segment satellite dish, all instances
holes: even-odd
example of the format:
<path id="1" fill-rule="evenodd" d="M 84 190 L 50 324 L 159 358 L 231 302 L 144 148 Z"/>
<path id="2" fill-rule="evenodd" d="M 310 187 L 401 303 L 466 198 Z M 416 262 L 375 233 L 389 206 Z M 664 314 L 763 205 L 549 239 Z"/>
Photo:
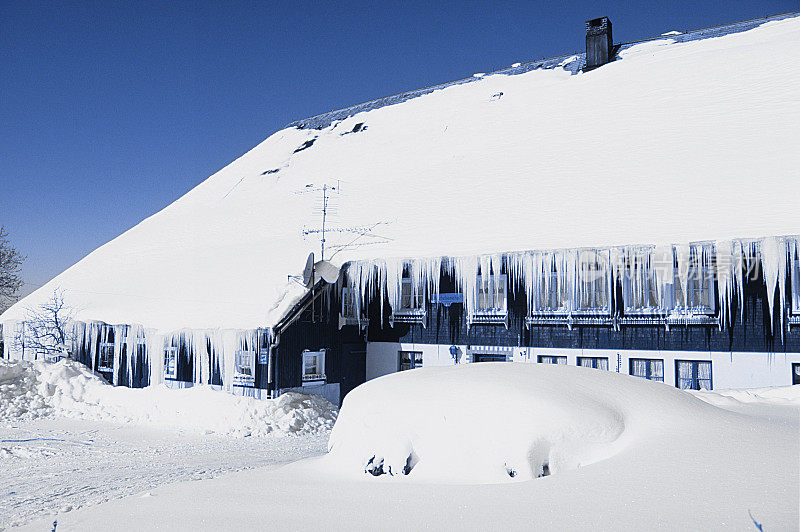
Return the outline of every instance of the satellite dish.
<path id="1" fill-rule="evenodd" d="M 337 282 L 339 277 L 339 268 L 327 261 L 322 260 L 317 262 L 313 265 L 315 282 L 320 278 L 330 284 Z"/>
<path id="2" fill-rule="evenodd" d="M 314 280 L 314 269 L 315 265 L 314 258 L 314 253 L 310 252 L 307 260 L 306 265 L 303 271 L 303 282 L 304 286 L 309 287 Z"/>

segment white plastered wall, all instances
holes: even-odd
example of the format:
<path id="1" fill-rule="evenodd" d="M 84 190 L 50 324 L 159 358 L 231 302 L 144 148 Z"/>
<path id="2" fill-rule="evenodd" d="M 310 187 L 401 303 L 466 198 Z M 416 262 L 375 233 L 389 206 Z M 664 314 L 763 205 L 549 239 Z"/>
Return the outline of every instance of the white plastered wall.
<path id="1" fill-rule="evenodd" d="M 800 353 L 723 352 L 693 351 L 671 351 L 537 348 L 511 347 L 514 362 L 535 363 L 541 355 L 567 356 L 567 365 L 577 365 L 577 357 L 606 357 L 609 361 L 609 370 L 629 374 L 630 358 L 641 358 L 662 359 L 664 363 L 664 384 L 675 386 L 675 360 L 710 360 L 712 364 L 712 380 L 714 389 L 753 388 L 792 385 L 792 363 L 800 363 Z M 450 345 L 388 342 L 369 342 L 367 346 L 367 380 L 398 371 L 398 351 L 417 351 L 423 353 L 423 367 L 453 365 L 454 361 L 450 353 Z M 468 363 L 467 345 L 459 345 L 460 357 L 459 363 Z"/>

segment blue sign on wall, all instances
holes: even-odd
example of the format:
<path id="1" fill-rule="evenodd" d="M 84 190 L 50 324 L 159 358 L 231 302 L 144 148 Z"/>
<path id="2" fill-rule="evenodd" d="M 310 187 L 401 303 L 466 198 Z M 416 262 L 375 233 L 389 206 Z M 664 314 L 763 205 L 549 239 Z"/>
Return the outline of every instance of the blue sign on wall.
<path id="1" fill-rule="evenodd" d="M 259 353 L 259 364 L 268 364 L 269 362 L 269 350 L 267 349 L 262 349 Z"/>
<path id="2" fill-rule="evenodd" d="M 440 303 L 448 307 L 454 303 L 463 303 L 463 293 L 440 293 L 437 298 L 433 299 L 432 302 L 436 303 Z"/>

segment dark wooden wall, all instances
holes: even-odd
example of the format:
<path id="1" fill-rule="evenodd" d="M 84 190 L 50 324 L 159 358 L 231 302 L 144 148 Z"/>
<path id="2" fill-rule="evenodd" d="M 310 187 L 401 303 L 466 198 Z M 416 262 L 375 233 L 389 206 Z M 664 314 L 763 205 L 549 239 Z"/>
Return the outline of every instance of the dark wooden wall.
<path id="1" fill-rule="evenodd" d="M 740 306 L 734 303 L 731 310 L 733 323 L 722 330 L 716 325 L 671 325 L 668 331 L 664 325 L 619 325 L 618 331 L 609 325 L 574 325 L 571 329 L 564 325 L 533 325 L 527 328 L 524 321 L 527 311 L 526 299 L 520 287 L 510 287 L 508 303 L 509 319 L 507 328 L 503 325 L 473 325 L 468 328 L 462 304 L 453 304 L 449 307 L 428 301 L 425 327 L 419 324 L 396 324 L 393 328 L 389 324 L 390 309 L 385 301 L 382 321 L 379 305 L 373 302 L 369 307 L 370 323 L 368 341 L 462 345 L 484 345 L 600 349 L 715 351 L 770 352 L 800 352 L 800 326 L 781 332 L 782 322 L 776 296 L 774 315 L 774 324 L 770 324 L 766 284 L 759 276 L 746 281 L 744 289 L 744 313 L 740 313 Z M 442 277 L 440 292 L 455 292 L 454 280 L 448 277 Z M 787 315 L 790 310 L 790 285 L 786 285 Z"/>

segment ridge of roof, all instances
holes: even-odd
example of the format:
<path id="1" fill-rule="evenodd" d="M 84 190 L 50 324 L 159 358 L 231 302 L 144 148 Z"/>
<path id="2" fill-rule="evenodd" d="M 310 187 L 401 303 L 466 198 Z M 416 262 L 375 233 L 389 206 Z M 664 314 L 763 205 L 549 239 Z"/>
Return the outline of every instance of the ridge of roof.
<path id="1" fill-rule="evenodd" d="M 562 68 L 576 75 L 586 66 L 585 52 L 576 52 L 519 64 L 490 72 L 480 76 L 472 76 L 391 95 L 371 100 L 291 122 L 286 127 L 294 127 L 300 129 L 320 129 L 359 113 L 397 104 L 449 87 L 478 81 L 484 77 L 495 75 L 519 75 L 533 70 Z M 657 36 L 615 45 L 616 53 L 645 42 L 668 38 L 680 43 L 723 36 L 747 31 L 766 23 L 800 16 L 800 11 L 772 15 L 721 25 L 688 30 L 681 33 L 667 35 L 663 34 Z"/>

